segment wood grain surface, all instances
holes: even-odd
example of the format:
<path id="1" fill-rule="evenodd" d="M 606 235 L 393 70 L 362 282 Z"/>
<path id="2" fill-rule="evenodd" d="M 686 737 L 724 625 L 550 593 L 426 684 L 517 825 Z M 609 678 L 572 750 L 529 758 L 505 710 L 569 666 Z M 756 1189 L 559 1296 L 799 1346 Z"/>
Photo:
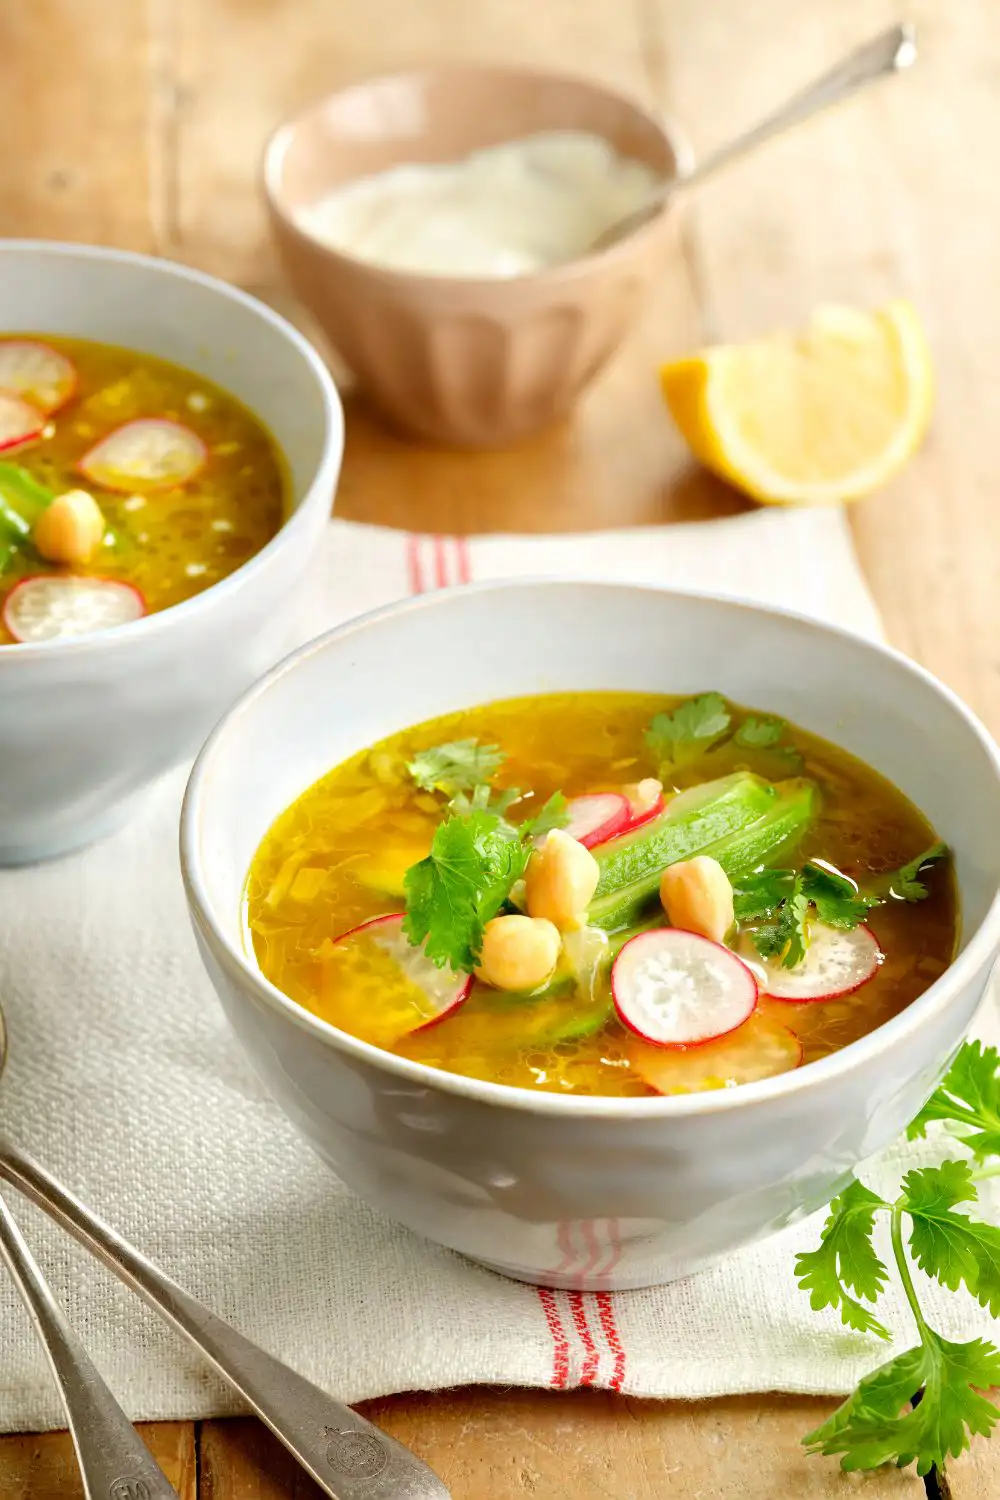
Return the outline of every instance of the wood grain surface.
<path id="1" fill-rule="evenodd" d="M 679 219 L 672 253 L 634 336 L 568 423 L 506 453 L 468 455 L 410 447 L 389 436 L 354 398 L 338 514 L 394 525 L 443 531 L 564 530 L 713 517 L 741 509 L 742 500 L 691 466 L 659 403 L 656 363 L 711 337 L 734 338 L 800 319 L 817 301 L 913 298 L 928 324 L 939 382 L 934 427 L 921 455 L 886 492 L 851 512 L 859 554 L 893 640 L 959 690 L 995 730 L 1000 729 L 1000 632 L 998 467 L 1000 322 L 1000 215 L 991 149 L 1000 137 L 1000 24 L 990 0 L 912 1 L 923 48 L 918 69 L 776 143 L 697 192 Z M 481 0 L 0 0 L 0 76 L 5 86 L 0 182 L 0 233 L 109 243 L 173 256 L 242 284 L 287 309 L 265 234 L 254 174 L 265 134 L 290 110 L 346 79 L 402 63 L 443 56 L 522 61 L 593 74 L 626 88 L 680 120 L 698 148 L 717 142 L 900 12 L 887 0 Z M 778 1395 L 689 1403 L 647 1403 L 590 1392 L 552 1394 L 483 1390 L 401 1396 L 371 1404 L 369 1414 L 435 1464 L 458 1500 L 662 1500 L 824 1500 L 848 1495 L 919 1500 L 925 1486 L 908 1473 L 845 1479 L 831 1462 L 803 1459 L 797 1440 L 832 1404 Z M 143 1433 L 185 1500 L 284 1500 L 318 1494 L 256 1422 L 147 1425 Z M 0 1497 L 8 1500 L 72 1500 L 82 1494 L 66 1434 L 0 1438 Z M 1000 1492 L 1000 1442 L 978 1446 L 951 1471 L 952 1500 L 990 1500 Z"/>

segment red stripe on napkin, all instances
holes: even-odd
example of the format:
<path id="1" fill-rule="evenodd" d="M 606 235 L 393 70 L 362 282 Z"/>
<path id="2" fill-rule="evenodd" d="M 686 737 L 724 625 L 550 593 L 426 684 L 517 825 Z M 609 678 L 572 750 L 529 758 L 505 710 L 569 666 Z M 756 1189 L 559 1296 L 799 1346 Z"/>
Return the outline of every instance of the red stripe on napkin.
<path id="1" fill-rule="evenodd" d="M 537 1292 L 554 1345 L 554 1364 L 551 1389 L 564 1389 L 568 1386 L 569 1372 L 569 1342 L 564 1329 L 554 1293 L 549 1288 L 537 1287 Z"/>
<path id="2" fill-rule="evenodd" d="M 586 1303 L 590 1298 L 579 1292 L 569 1292 L 567 1295 L 574 1326 L 584 1350 L 584 1360 L 579 1382 L 581 1386 L 592 1386 L 599 1367 L 600 1357 L 596 1343 L 592 1335 L 586 1314 Z"/>
<path id="3" fill-rule="evenodd" d="M 612 1297 L 607 1291 L 594 1294 L 601 1326 L 614 1360 L 613 1372 L 608 1382 L 609 1388 L 614 1391 L 621 1391 L 626 1369 L 625 1351 L 617 1328 Z"/>
<path id="4" fill-rule="evenodd" d="M 434 554 L 435 580 L 438 588 L 443 588 L 449 585 L 448 567 L 449 557 L 446 551 L 446 543 L 449 539 L 439 536 L 434 536 Z"/>
<path id="5" fill-rule="evenodd" d="M 420 552 L 420 537 L 410 534 L 407 538 L 407 566 L 409 586 L 412 594 L 421 594 L 425 591 L 423 570 Z"/>

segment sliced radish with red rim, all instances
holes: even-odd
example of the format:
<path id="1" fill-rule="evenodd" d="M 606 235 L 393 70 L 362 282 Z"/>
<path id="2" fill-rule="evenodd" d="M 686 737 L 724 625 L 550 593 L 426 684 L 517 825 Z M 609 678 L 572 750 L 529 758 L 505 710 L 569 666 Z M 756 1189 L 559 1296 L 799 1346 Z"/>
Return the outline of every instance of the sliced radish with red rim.
<path id="1" fill-rule="evenodd" d="M 44 425 L 44 415 L 36 408 L 17 396 L 0 391 L 0 452 L 17 447 L 40 436 Z"/>
<path id="2" fill-rule="evenodd" d="M 724 1037 L 689 1048 L 668 1048 L 652 1045 L 637 1038 L 630 1039 L 628 1049 L 630 1065 L 647 1084 L 661 1094 L 687 1093 L 727 1087 L 754 1082 L 797 1068 L 802 1061 L 803 1047 L 798 1037 L 786 1026 L 757 1010 L 744 1024 Z"/>
<path id="3" fill-rule="evenodd" d="M 609 792 L 583 795 L 570 800 L 567 808 L 569 819 L 564 828 L 565 832 L 589 849 L 615 836 L 628 826 L 631 815 L 631 805 L 623 794 Z"/>
<path id="4" fill-rule="evenodd" d="M 334 941 L 339 945 L 362 939 L 372 941 L 397 964 L 405 978 L 421 992 L 426 1002 L 424 1013 L 410 1030 L 415 1031 L 434 1024 L 453 1012 L 467 999 L 473 984 L 472 975 L 457 973 L 449 968 L 439 968 L 427 957 L 422 948 L 411 944 L 403 931 L 404 914 L 396 913 L 374 918 L 350 930 Z"/>
<path id="5" fill-rule="evenodd" d="M 85 635 L 102 631 L 139 619 L 147 612 L 143 595 L 130 584 L 115 579 L 54 574 L 26 577 L 15 585 L 4 601 L 2 619 L 7 630 L 18 643 L 32 643 Z"/>
<path id="6" fill-rule="evenodd" d="M 755 1010 L 758 992 L 756 980 L 747 965 L 727 948 L 697 934 L 676 928 L 662 928 L 639 934 L 624 945 L 613 964 L 611 982 L 615 1007 L 623 1023 L 645 1041 L 660 1047 L 690 1047 L 726 1034 L 743 1024 Z"/>
<path id="7" fill-rule="evenodd" d="M 738 951 L 757 978 L 761 993 L 777 1000 L 789 1002 L 814 1002 L 832 999 L 856 991 L 875 975 L 884 957 L 873 931 L 862 925 L 846 931 L 817 922 L 810 927 L 810 941 L 804 959 L 793 968 L 786 968 L 777 960 L 762 960 L 757 952 L 749 932 L 742 934 L 737 945 Z"/>
<path id="8" fill-rule="evenodd" d="M 143 493 L 182 485 L 194 477 L 204 465 L 208 452 L 198 435 L 181 424 L 165 419 L 143 418 L 126 423 L 101 439 L 79 462 L 78 469 L 92 483 L 114 491 Z"/>
<path id="9" fill-rule="evenodd" d="M 23 397 L 46 416 L 54 413 L 70 399 L 77 389 L 78 377 L 75 366 L 67 356 L 45 344 L 34 340 L 12 339 L 0 342 L 0 390 Z"/>

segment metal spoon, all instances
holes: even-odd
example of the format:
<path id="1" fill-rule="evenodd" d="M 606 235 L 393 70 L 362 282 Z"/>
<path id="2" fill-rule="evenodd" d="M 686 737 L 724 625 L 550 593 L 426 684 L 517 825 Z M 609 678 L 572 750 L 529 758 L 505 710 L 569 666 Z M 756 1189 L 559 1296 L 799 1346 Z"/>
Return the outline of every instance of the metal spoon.
<path id="1" fill-rule="evenodd" d="M 75 1448 L 87 1500 L 171 1500 L 177 1500 L 177 1494 L 120 1407 L 71 1328 L 38 1267 L 5 1202 L 0 1197 L 0 1258 L 6 1265 L 30 1315 L 60 1393 Z M 3 1013 L 0 1009 L 0 1071 L 7 1051 Z"/>
<path id="2" fill-rule="evenodd" d="M 643 204 L 604 230 L 589 247 L 589 253 L 607 248 L 656 216 L 679 189 L 695 185 L 765 141 L 854 93 L 880 77 L 904 70 L 916 62 L 917 52 L 915 29 L 911 24 L 899 24 L 880 34 L 847 56 L 831 70 L 822 75 L 757 124 L 660 185 Z"/>
<path id="3" fill-rule="evenodd" d="M 279 1439 L 331 1500 L 450 1500 L 450 1491 L 433 1471 L 407 1448 L 249 1341 L 164 1274 L 13 1143 L 0 1136 L 0 1176 L 20 1190 L 97 1257 L 177 1331 L 186 1337 Z M 133 1496 L 146 1500 L 146 1490 L 112 1488 L 110 1484 L 95 1492 L 103 1500 L 126 1500 Z M 165 1489 L 149 1489 L 149 1500 L 176 1493 L 167 1484 Z M 6 1044 L 0 1024 L 0 1069 Z"/>

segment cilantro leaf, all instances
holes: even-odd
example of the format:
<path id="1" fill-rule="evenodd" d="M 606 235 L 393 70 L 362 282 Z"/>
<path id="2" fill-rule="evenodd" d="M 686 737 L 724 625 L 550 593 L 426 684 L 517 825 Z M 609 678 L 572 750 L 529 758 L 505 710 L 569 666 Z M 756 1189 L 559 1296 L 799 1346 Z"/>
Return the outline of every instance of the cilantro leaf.
<path id="1" fill-rule="evenodd" d="M 794 888 L 795 872 L 789 869 L 768 869 L 752 875 L 736 878 L 733 883 L 735 917 L 738 923 L 745 924 L 771 917 Z"/>
<path id="2" fill-rule="evenodd" d="M 457 792 L 450 798 L 449 805 L 453 811 L 462 814 L 472 811 L 490 811 L 504 817 L 511 806 L 520 800 L 523 795 L 519 788 L 496 789 L 485 783 L 481 783 L 472 788 L 471 794 L 461 791 Z"/>
<path id="3" fill-rule="evenodd" d="M 832 869 L 808 862 L 802 869 L 802 891 L 815 907 L 820 920 L 834 927 L 849 930 L 862 923 L 871 907 L 881 904 L 879 897 L 861 894 L 851 880 Z"/>
<path id="4" fill-rule="evenodd" d="M 808 946 L 807 920 L 811 906 L 802 886 L 802 872 L 795 878 L 791 892 L 780 907 L 775 918 L 759 927 L 753 934 L 753 942 L 760 956 L 766 960 L 779 958 L 784 967 L 793 968 L 804 959 Z"/>
<path id="5" fill-rule="evenodd" d="M 803 1440 L 809 1452 L 841 1456 L 841 1467 L 848 1471 L 874 1468 L 890 1461 L 902 1467 L 914 1461 L 921 1476 L 943 1466 L 947 1457 L 960 1455 L 969 1445 L 971 1434 L 988 1435 L 1000 1415 L 991 1402 L 977 1392 L 1000 1383 L 1000 1351 L 982 1340 L 955 1344 L 925 1326 L 921 1344 L 884 1364 L 862 1380 L 855 1391 L 828 1420 Z M 919 1404 L 910 1405 L 919 1394 Z"/>
<path id="6" fill-rule="evenodd" d="M 646 742 L 662 764 L 685 765 L 712 747 L 729 729 L 731 716 L 725 701 L 716 691 L 691 697 L 672 712 L 661 712 L 654 716 L 645 735 Z"/>
<path id="7" fill-rule="evenodd" d="M 783 719 L 771 716 L 749 716 L 737 730 L 734 736 L 734 743 L 745 748 L 766 748 L 777 745 L 784 733 L 787 726 Z"/>
<path id="8" fill-rule="evenodd" d="M 407 907 L 404 929 L 411 944 L 423 944 L 427 955 L 439 968 L 448 965 L 460 972 L 472 972 L 482 946 L 484 925 L 499 912 L 515 882 L 523 876 L 531 850 L 498 814 L 480 809 L 461 815 L 451 815 L 436 830 L 429 855 L 407 871 L 404 879 Z"/>
<path id="9" fill-rule="evenodd" d="M 539 811 L 519 825 L 518 832 L 523 839 L 536 838 L 554 829 L 565 827 L 569 817 L 566 798 L 560 790 L 551 795 Z"/>
<path id="10" fill-rule="evenodd" d="M 908 902 L 919 902 L 928 896 L 927 887 L 918 877 L 924 869 L 948 858 L 950 854 L 949 846 L 939 841 L 903 866 L 880 877 L 878 884 L 880 890 L 887 896 L 893 896 Z"/>
<path id="11" fill-rule="evenodd" d="M 845 1325 L 861 1332 L 872 1332 L 887 1340 L 889 1333 L 869 1310 L 848 1293 L 852 1292 L 873 1303 L 884 1288 L 888 1275 L 887 1268 L 874 1250 L 872 1239 L 875 1213 L 890 1206 L 854 1178 L 847 1189 L 830 1204 L 831 1212 L 822 1231 L 820 1245 L 816 1250 L 800 1253 L 796 1259 L 795 1273 L 801 1289 L 809 1294 L 811 1307 L 817 1311 L 827 1307 L 838 1309 Z"/>
<path id="12" fill-rule="evenodd" d="M 909 1139 L 925 1136 L 928 1123 L 941 1121 L 973 1128 L 971 1133 L 959 1135 L 959 1140 L 977 1155 L 1000 1154 L 1000 1054 L 995 1047 L 983 1047 L 979 1040 L 963 1044 L 942 1082 L 909 1127 Z"/>
<path id="13" fill-rule="evenodd" d="M 947 1160 L 939 1166 L 911 1170 L 903 1178 L 903 1206 L 911 1219 L 910 1246 L 915 1260 L 922 1270 L 950 1290 L 957 1290 L 963 1283 L 981 1305 L 989 1308 L 993 1317 L 1000 1316 L 1000 1228 L 971 1220 L 967 1215 L 953 1212 L 955 1204 L 976 1200 L 976 1188 L 969 1162 L 962 1160 Z"/>
<path id="14" fill-rule="evenodd" d="M 481 783 L 489 781 L 506 757 L 497 745 L 482 745 L 474 738 L 447 743 L 419 751 L 407 765 L 407 769 L 417 785 L 426 791 L 439 791 L 450 797 L 462 792 L 471 792 Z"/>

